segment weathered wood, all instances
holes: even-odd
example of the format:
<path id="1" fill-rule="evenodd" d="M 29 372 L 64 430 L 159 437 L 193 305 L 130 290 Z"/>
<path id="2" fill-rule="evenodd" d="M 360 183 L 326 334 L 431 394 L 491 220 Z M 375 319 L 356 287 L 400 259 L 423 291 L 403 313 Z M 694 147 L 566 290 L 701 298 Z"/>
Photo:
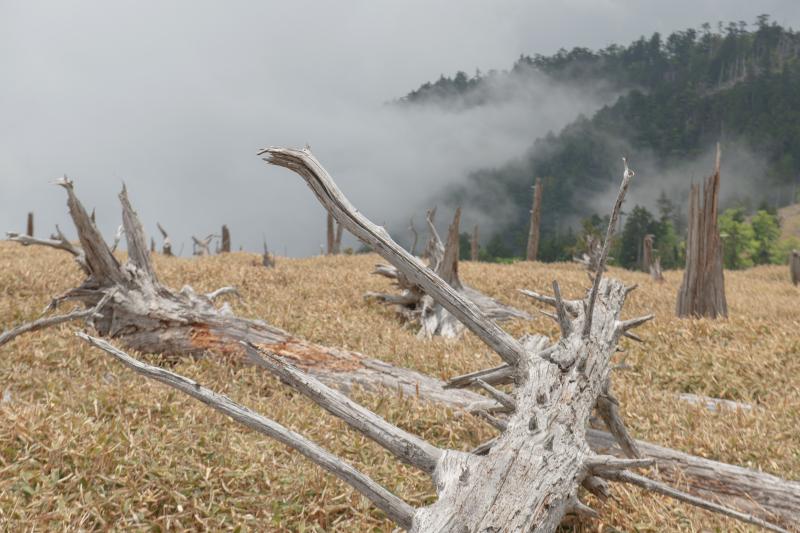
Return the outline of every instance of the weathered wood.
<path id="1" fill-rule="evenodd" d="M 170 239 L 166 231 L 160 223 L 157 223 L 157 227 L 159 231 L 162 235 L 163 240 L 162 245 L 162 254 L 166 256 L 173 256 L 172 248 L 172 244 Z"/>
<path id="2" fill-rule="evenodd" d="M 231 250 L 231 240 L 229 228 L 225 225 L 222 225 L 221 232 L 221 242 L 220 253 L 229 253 Z"/>
<path id="3" fill-rule="evenodd" d="M 264 238 L 263 243 L 262 266 L 267 268 L 271 268 L 275 267 L 275 259 L 274 255 L 269 252 L 266 241 Z"/>
<path id="4" fill-rule="evenodd" d="M 529 229 L 526 258 L 529 261 L 537 261 L 538 253 L 540 235 L 541 205 L 542 197 L 542 183 L 540 178 L 536 178 L 535 184 L 533 188 L 534 190 Z"/>
<path id="5" fill-rule="evenodd" d="M 470 243 L 470 257 L 471 261 L 475 262 L 479 260 L 479 226 L 476 224 L 474 227 Z"/>
<path id="6" fill-rule="evenodd" d="M 350 485 L 368 498 L 390 518 L 402 527 L 408 529 L 412 527 L 414 512 L 413 508 L 373 480 L 340 459 L 335 455 L 295 432 L 235 402 L 223 395 L 213 392 L 194 381 L 165 369 L 144 363 L 117 349 L 103 340 L 78 332 L 76 335 L 96 347 L 101 349 L 134 371 L 149 378 L 169 386 L 194 398 L 238 422 L 260 433 L 270 437 L 290 447 Z"/>
<path id="7" fill-rule="evenodd" d="M 500 355 L 515 372 L 514 410 L 506 420 L 500 420 L 479 409 L 475 411 L 502 431 L 484 457 L 447 449 L 440 457 L 432 476 L 437 488 L 438 499 L 434 504 L 415 510 L 412 531 L 554 531 L 567 513 L 583 509 L 576 496 L 582 481 L 592 475 L 593 455 L 586 439 L 586 426 L 600 396 L 609 397 L 610 360 L 625 329 L 641 324 L 645 319 L 621 321 L 619 317 L 629 289 L 618 281 L 603 279 L 602 273 L 611 237 L 627 187 L 633 174 L 626 165 L 620 192 L 612 214 L 593 286 L 587 298 L 570 306 L 577 311 L 568 329 L 569 335 L 548 348 L 549 341 L 545 337 L 530 336 L 520 343 L 512 343 L 505 332 L 490 321 L 468 300 L 397 245 L 382 228 L 377 227 L 353 207 L 309 150 L 271 148 L 261 152 L 268 162 L 291 169 L 301 176 L 330 213 L 358 237 L 368 243 L 404 276 L 420 286 L 436 302 L 456 316 Z M 554 303 L 566 309 L 557 296 Z M 617 465 L 637 466 L 636 461 Z"/>
<path id="8" fill-rule="evenodd" d="M 402 292 L 398 295 L 370 292 L 365 294 L 366 299 L 379 301 L 385 304 L 394 305 L 399 315 L 406 320 L 420 323 L 419 338 L 430 338 L 434 336 L 440 336 L 452 338 L 460 336 L 465 330 L 464 325 L 443 307 L 426 295 L 423 289 L 399 272 L 397 268 L 389 265 L 377 265 L 374 273 L 394 280 Z M 456 210 L 453 221 L 448 230 L 447 242 L 443 245 L 433 222 L 435 210 L 429 210 L 427 219 L 431 236 L 425 250 L 430 268 L 454 289 L 470 299 L 485 315 L 495 320 L 530 319 L 528 314 L 498 301 L 462 283 L 458 274 L 459 246 L 460 209 Z"/>
<path id="9" fill-rule="evenodd" d="M 412 235 L 412 243 L 410 251 L 411 255 L 416 255 L 416 248 L 418 243 L 418 239 L 419 235 L 415 227 L 413 217 L 410 220 L 409 230 Z"/>
<path id="10" fill-rule="evenodd" d="M 34 236 L 34 215 L 31 211 L 27 215 L 26 234 L 29 238 Z"/>
<path id="11" fill-rule="evenodd" d="M 790 259 L 790 275 L 792 283 L 796 286 L 800 284 L 800 251 L 796 250 L 793 250 Z"/>
<path id="12" fill-rule="evenodd" d="M 193 246 L 193 255 L 198 256 L 211 256 L 210 246 L 211 242 L 217 236 L 211 234 L 202 239 L 192 236 Z"/>
<path id="13" fill-rule="evenodd" d="M 705 180 L 701 201 L 699 184 L 692 185 L 690 196 L 688 234 L 686 248 L 686 264 L 682 284 L 678 293 L 676 313 L 680 317 L 702 317 L 715 318 L 728 316 L 727 302 L 725 295 L 721 239 L 717 223 L 720 180 L 720 149 L 718 143 L 714 173 Z"/>
<path id="14" fill-rule="evenodd" d="M 661 270 L 660 257 L 657 257 L 654 252 L 654 235 L 648 233 L 643 240 L 643 269 L 649 272 L 653 281 L 660 282 L 664 281 L 663 275 Z"/>
<path id="15" fill-rule="evenodd" d="M 440 455 L 433 474 L 441 497 L 435 505 L 414 511 L 410 526 L 407 512 L 391 514 L 394 507 L 375 502 L 402 526 L 425 532 L 426 523 L 451 528 L 463 524 L 471 532 L 483 524 L 552 530 L 563 515 L 576 509 L 577 487 L 592 477 L 585 461 L 592 459 L 585 425 L 597 399 L 604 390 L 609 368 L 607 362 L 625 328 L 642 323 L 644 319 L 622 321 L 617 318 L 629 288 L 605 278 L 601 283 L 588 340 L 581 335 L 581 323 L 586 321 L 584 301 L 565 301 L 561 304 L 570 316 L 570 336 L 551 346 L 545 337 L 534 336 L 518 341 L 520 359 L 506 358 L 515 379 L 514 411 L 504 423 L 505 430 L 482 457 L 449 450 Z M 96 305 L 112 288 L 115 292 L 93 325 L 100 334 L 117 339 L 138 350 L 165 353 L 221 353 L 244 360 L 244 350 L 239 341 L 249 341 L 263 350 L 316 376 L 321 382 L 346 390 L 355 385 L 376 390 L 394 389 L 434 401 L 462 406 L 476 412 L 487 408 L 477 403 L 509 407 L 468 391 L 445 389 L 440 381 L 350 352 L 334 350 L 309 343 L 260 322 L 238 318 L 214 308 L 211 301 L 216 294 L 197 295 L 188 286 L 176 294 L 163 287 L 149 271 L 135 249 L 145 241 L 140 225 L 133 223 L 125 235 L 134 253 L 129 263 L 100 279 L 90 270 L 86 284 L 62 297 Z M 425 269 L 413 259 L 395 256 L 396 243 L 386 236 L 384 243 L 375 226 L 364 218 L 363 226 L 352 224 L 385 248 L 378 248 L 399 265 L 414 265 L 397 273 L 415 279 L 426 279 Z M 449 307 L 458 310 L 460 296 L 434 274 L 429 276 L 432 285 L 438 289 L 437 298 L 450 298 Z M 491 334 L 490 321 L 476 311 L 475 331 Z M 80 219 L 82 208 L 73 193 L 69 195 L 72 214 Z M 486 343 L 507 351 L 503 339 L 489 339 Z M 104 264 L 88 256 L 90 252 L 82 250 L 88 265 Z M 342 196 L 335 206 L 353 207 Z M 347 210 L 346 216 L 358 221 L 359 213 Z M 399 502 L 386 494 L 377 500 Z M 191 381 L 185 392 L 199 390 Z M 470 317 L 469 311 L 460 310 L 459 316 Z M 331 183 L 333 197 L 341 194 Z M 124 278 L 122 283 L 113 282 L 117 276 Z"/>

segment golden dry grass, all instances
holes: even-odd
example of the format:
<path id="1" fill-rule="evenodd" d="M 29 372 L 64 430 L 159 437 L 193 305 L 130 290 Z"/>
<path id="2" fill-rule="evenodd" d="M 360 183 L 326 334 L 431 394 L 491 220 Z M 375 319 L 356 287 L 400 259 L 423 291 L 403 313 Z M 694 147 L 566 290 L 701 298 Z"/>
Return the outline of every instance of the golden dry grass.
<path id="1" fill-rule="evenodd" d="M 298 455 L 163 387 L 146 381 L 70 335 L 76 325 L 25 336 L 0 349 L 0 387 L 10 398 L 0 404 L 0 524 L 8 531 L 89 530 L 390 531 L 393 526 L 357 494 Z M 742 272 L 726 272 L 730 321 L 678 320 L 672 313 L 681 272 L 667 272 L 664 285 L 653 284 L 646 275 L 614 269 L 609 274 L 641 286 L 631 296 L 624 315 L 630 317 L 654 311 L 657 320 L 638 330 L 648 344 L 624 343 L 633 369 L 616 375 L 615 388 L 628 424 L 636 437 L 714 459 L 739 464 L 795 479 L 800 478 L 800 290 L 789 284 L 787 267 L 762 267 Z M 259 318 L 313 341 L 346 348 L 442 377 L 498 363 L 472 334 L 457 342 L 416 340 L 413 330 L 402 328 L 390 309 L 362 301 L 363 291 L 386 289 L 389 282 L 369 274 L 376 255 L 280 259 L 276 270 L 262 269 L 253 254 L 236 253 L 199 260 L 156 258 L 156 268 L 163 282 L 176 288 L 188 283 L 201 292 L 232 283 L 240 288 L 244 302 L 230 302 L 239 315 Z M 431 483 L 258 369 L 248 367 L 234 368 L 212 359 L 182 359 L 173 368 L 301 432 L 339 454 L 416 506 L 433 501 Z M 82 281 L 67 254 L 0 243 L 0 328 L 35 318 L 52 296 Z M 582 531 L 751 531 L 748 527 L 632 488 L 614 487 L 620 501 L 598 506 L 603 519 L 579 526 Z M 515 292 L 522 287 L 546 292 L 556 277 L 566 295 L 577 297 L 588 282 L 584 271 L 570 264 L 531 264 L 497 265 L 464 263 L 461 277 L 476 288 L 533 313 L 537 305 Z M 356 394 L 359 400 L 392 421 L 439 445 L 467 449 L 490 437 L 494 431 L 477 420 L 405 398 Z M 752 403 L 757 407 L 750 412 L 711 412 L 676 400 L 682 391 Z M 557 328 L 546 318 L 509 324 L 512 333 L 540 332 L 554 336 Z"/>

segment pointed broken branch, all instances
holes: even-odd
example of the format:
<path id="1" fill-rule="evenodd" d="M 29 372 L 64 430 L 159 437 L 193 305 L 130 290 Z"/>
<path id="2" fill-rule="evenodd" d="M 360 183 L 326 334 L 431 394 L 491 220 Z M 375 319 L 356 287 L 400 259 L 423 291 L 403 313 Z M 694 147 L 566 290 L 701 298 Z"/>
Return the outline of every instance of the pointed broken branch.
<path id="1" fill-rule="evenodd" d="M 471 302 L 392 240 L 384 228 L 375 225 L 354 208 L 319 162 L 309 150 L 297 150 L 281 148 L 269 148 L 260 152 L 268 163 L 287 168 L 302 176 L 319 200 L 334 217 L 354 235 L 369 245 L 391 263 L 412 282 L 420 287 L 496 352 L 507 364 L 516 365 L 525 354 L 524 349 L 514 338 L 489 319 Z"/>
<path id="2" fill-rule="evenodd" d="M 194 398 L 238 422 L 260 433 L 270 437 L 290 447 L 350 485 L 366 497 L 393 520 L 406 529 L 410 529 L 413 523 L 414 509 L 409 505 L 367 476 L 303 436 L 235 402 L 223 395 L 214 392 L 187 378 L 164 369 L 147 364 L 135 359 L 106 342 L 77 331 L 76 335 L 95 347 L 102 350 L 129 368 L 146 377 L 169 386 Z"/>

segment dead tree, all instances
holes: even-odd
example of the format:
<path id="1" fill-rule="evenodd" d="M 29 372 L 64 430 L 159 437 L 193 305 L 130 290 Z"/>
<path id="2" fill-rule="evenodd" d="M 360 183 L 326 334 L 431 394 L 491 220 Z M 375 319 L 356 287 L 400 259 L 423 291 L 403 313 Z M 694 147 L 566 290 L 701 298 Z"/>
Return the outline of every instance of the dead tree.
<path id="1" fill-rule="evenodd" d="M 717 144 L 714 173 L 706 179 L 703 189 L 703 195 L 701 200 L 699 184 L 692 185 L 689 202 L 689 223 L 686 250 L 686 264 L 682 284 L 678 293 L 676 313 L 678 317 L 704 317 L 715 318 L 728 316 L 728 312 L 724 286 L 722 247 L 717 221 L 720 180 L 720 148 Z"/>
<path id="2" fill-rule="evenodd" d="M 162 254 L 166 256 L 173 256 L 171 241 L 166 231 L 160 223 L 157 223 L 157 227 L 159 231 L 162 235 L 163 240 L 162 247 Z"/>
<path id="3" fill-rule="evenodd" d="M 339 224 L 337 224 L 333 217 L 328 213 L 327 220 L 327 255 L 339 255 L 341 248 L 341 241 L 343 233 L 343 227 Z"/>
<path id="4" fill-rule="evenodd" d="M 581 264 L 585 266 L 589 272 L 596 272 L 600 263 L 600 255 L 602 247 L 600 239 L 593 235 L 589 234 L 585 236 L 586 251 L 577 256 L 573 256 L 573 261 Z"/>
<path id="5" fill-rule="evenodd" d="M 516 340 L 494 323 L 444 279 L 423 265 L 391 239 L 387 233 L 360 214 L 348 201 L 309 150 L 271 149 L 264 151 L 269 162 L 298 172 L 333 216 L 455 316 L 499 355 L 507 367 L 505 381 L 515 386 L 512 395 L 495 388 L 483 379 L 470 379 L 467 384 L 482 389 L 508 412 L 506 420 L 483 414 L 501 432 L 481 455 L 439 448 L 399 428 L 297 368 L 268 347 L 246 344 L 250 359 L 406 463 L 433 477 L 438 495 L 436 503 L 416 509 L 333 454 L 296 433 L 180 375 L 138 361 L 103 341 L 79 334 L 84 339 L 139 373 L 179 390 L 251 428 L 288 445 L 358 490 L 399 526 L 412 532 L 475 531 L 554 531 L 568 514 L 597 517 L 597 513 L 579 500 L 579 489 L 582 485 L 598 495 L 608 495 L 608 481 L 627 483 L 776 531 L 786 531 L 760 519 L 690 495 L 630 470 L 651 467 L 655 461 L 647 458 L 622 459 L 592 452 L 587 442 L 587 424 L 595 407 L 611 428 L 620 446 L 635 455 L 635 444 L 627 434 L 610 391 L 610 360 L 623 333 L 650 320 L 652 316 L 621 321 L 620 314 L 629 290 L 620 281 L 603 279 L 602 271 L 616 217 L 633 173 L 626 168 L 601 255 L 601 263 L 588 296 L 582 300 L 564 300 L 555 281 L 553 302 L 562 337 L 552 346 L 548 338 L 536 335 Z"/>
<path id="6" fill-rule="evenodd" d="M 269 268 L 275 268 L 275 259 L 273 255 L 269 252 L 266 241 L 264 238 L 263 243 L 262 266 Z"/>
<path id="7" fill-rule="evenodd" d="M 413 217 L 410 220 L 409 232 L 410 231 L 412 235 L 412 243 L 410 252 L 412 255 L 416 255 L 416 249 L 418 242 L 418 233 L 415 227 Z"/>
<path id="8" fill-rule="evenodd" d="M 793 250 L 790 259 L 790 272 L 792 283 L 796 286 L 800 284 L 800 251 L 796 250 Z"/>
<path id="9" fill-rule="evenodd" d="M 28 212 L 27 217 L 26 234 L 29 238 L 34 236 L 34 216 L 32 212 Z"/>
<path id="10" fill-rule="evenodd" d="M 479 260 L 479 228 L 477 224 L 474 227 L 471 239 L 471 244 L 470 255 L 471 261 L 476 262 Z"/>
<path id="11" fill-rule="evenodd" d="M 536 261 L 538 256 L 540 233 L 541 204 L 542 198 L 542 183 L 540 178 L 536 178 L 531 212 L 529 233 L 528 238 L 526 259 L 529 261 Z"/>
<path id="12" fill-rule="evenodd" d="M 378 264 L 374 273 L 392 279 L 401 292 L 397 294 L 368 292 L 364 298 L 394 306 L 400 316 L 408 323 L 419 323 L 418 337 L 423 338 L 430 338 L 437 335 L 454 339 L 464 333 L 464 326 L 460 321 L 428 295 L 423 288 L 419 286 L 391 265 Z M 486 315 L 495 320 L 507 320 L 515 318 L 531 319 L 527 313 L 501 303 L 475 289 L 463 284 L 459 277 L 458 270 L 460 237 L 459 233 L 460 209 L 456 210 L 453 221 L 449 229 L 446 244 L 443 244 L 433 223 L 435 209 L 428 211 L 427 219 L 430 232 L 430 238 L 426 247 L 428 266 L 440 277 L 480 308 Z"/>
<path id="13" fill-rule="evenodd" d="M 229 253 L 231 250 L 231 242 L 229 228 L 225 225 L 223 225 L 221 231 L 221 242 L 220 253 Z"/>
<path id="14" fill-rule="evenodd" d="M 217 236 L 210 234 L 203 239 L 199 239 L 192 235 L 193 247 L 193 255 L 198 256 L 207 256 L 211 255 L 210 246 L 211 242 Z"/>
<path id="15" fill-rule="evenodd" d="M 78 231 L 80 246 L 70 243 L 57 226 L 58 240 L 37 240 L 13 234 L 10 239 L 24 245 L 41 245 L 67 251 L 87 276 L 85 283 L 53 299 L 51 310 L 68 301 L 81 302 L 87 309 L 42 318 L 0 334 L 0 346 L 25 333 L 76 320 L 90 320 L 90 325 L 98 334 L 117 341 L 134 350 L 167 355 L 222 355 L 234 362 L 244 357 L 241 341 L 253 343 L 310 373 L 328 385 L 348 391 L 356 384 L 368 390 L 391 390 L 461 409 L 495 412 L 505 407 L 497 401 L 470 391 L 450 388 L 439 380 L 348 351 L 331 349 L 305 341 L 257 320 L 244 319 L 233 315 L 227 306 L 216 309 L 213 300 L 234 290 L 229 286 L 201 296 L 187 286 L 179 292 L 172 291 L 158 281 L 147 253 L 142 251 L 146 241 L 141 226 L 128 200 L 125 189 L 120 195 L 129 253 L 129 262 L 121 266 L 108 249 L 74 193 L 71 182 L 65 179 L 60 182 L 67 192 L 70 213 Z M 778 517 L 788 523 L 800 523 L 800 485 L 745 468 L 717 463 L 636 440 L 635 446 L 644 453 L 655 457 L 660 472 L 671 480 L 685 481 L 690 492 L 704 498 L 713 498 L 765 518 Z M 591 429 L 586 435 L 590 446 L 599 453 L 619 453 L 610 434 Z M 482 373 L 483 382 L 494 383 L 513 375 L 507 367 L 494 372 Z M 453 385 L 471 380 L 453 379 Z"/>
<path id="16" fill-rule="evenodd" d="M 654 235 L 648 233 L 643 240 L 643 267 L 649 271 L 652 279 L 658 282 L 663 282 L 664 280 L 661 269 L 660 261 L 660 257 L 655 256 L 654 251 Z"/>

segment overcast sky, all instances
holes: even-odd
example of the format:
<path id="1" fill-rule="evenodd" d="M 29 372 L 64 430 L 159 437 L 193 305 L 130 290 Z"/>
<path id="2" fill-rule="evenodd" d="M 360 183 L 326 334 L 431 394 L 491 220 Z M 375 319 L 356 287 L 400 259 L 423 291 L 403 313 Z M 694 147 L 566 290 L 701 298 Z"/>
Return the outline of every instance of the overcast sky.
<path id="1" fill-rule="evenodd" d="M 753 20 L 762 12 L 784 25 L 800 27 L 800 4 L 797 0 L 659 1 L 607 0 L 490 1 L 458 0 L 327 2 L 281 1 L 115 1 L 49 2 L 0 0 L 0 230 L 23 230 L 26 211 L 35 211 L 38 236 L 47 236 L 56 222 L 75 235 L 67 216 L 63 192 L 49 184 L 63 173 L 74 179 L 80 197 L 89 208 L 97 207 L 99 227 L 110 238 L 121 219 L 116 195 L 124 180 L 148 233 L 155 233 L 158 220 L 172 233 L 175 248 L 190 253 L 190 235 L 217 232 L 223 222 L 230 226 L 235 246 L 258 251 L 263 233 L 274 251 L 296 256 L 316 253 L 324 239 L 324 213 L 300 179 L 286 170 L 268 167 L 255 156 L 257 149 L 269 145 L 310 146 L 357 207 L 377 222 L 396 227 L 443 185 L 461 180 L 471 169 L 499 165 L 523 151 L 536 137 L 604 104 L 589 88 L 567 89 L 542 82 L 510 104 L 462 113 L 427 111 L 400 114 L 382 104 L 444 73 L 509 68 L 519 54 L 548 53 L 575 46 L 602 47 L 614 42 L 626 44 L 641 35 L 699 26 L 703 21 Z"/>

